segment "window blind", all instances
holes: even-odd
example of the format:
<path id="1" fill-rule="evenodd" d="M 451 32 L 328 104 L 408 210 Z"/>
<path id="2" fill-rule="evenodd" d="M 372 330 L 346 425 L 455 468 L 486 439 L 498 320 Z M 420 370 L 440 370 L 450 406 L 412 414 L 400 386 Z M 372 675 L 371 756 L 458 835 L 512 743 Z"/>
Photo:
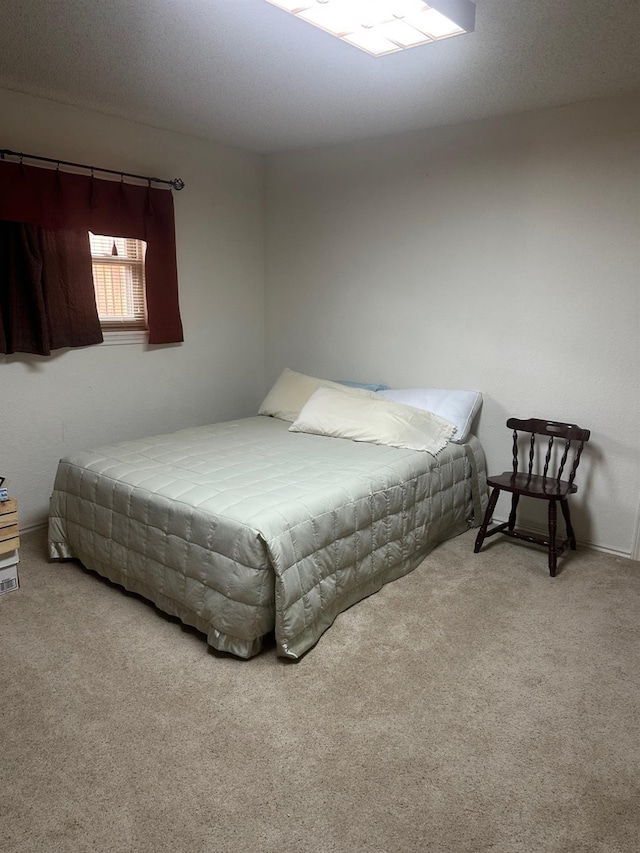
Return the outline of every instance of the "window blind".
<path id="1" fill-rule="evenodd" d="M 99 318 L 104 330 L 118 330 L 147 329 L 145 289 L 144 262 L 146 244 L 140 240 L 93 234 L 89 232 L 92 261 L 94 285 Z"/>

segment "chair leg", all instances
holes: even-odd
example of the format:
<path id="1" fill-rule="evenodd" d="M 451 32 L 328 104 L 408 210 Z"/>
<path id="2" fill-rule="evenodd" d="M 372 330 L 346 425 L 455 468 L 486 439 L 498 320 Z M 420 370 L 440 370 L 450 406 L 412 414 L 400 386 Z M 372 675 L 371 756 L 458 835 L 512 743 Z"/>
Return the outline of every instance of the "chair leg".
<path id="1" fill-rule="evenodd" d="M 571 550 L 576 550 L 577 548 L 574 530 L 572 526 L 568 502 L 565 498 L 560 501 L 562 511 L 570 544 Z"/>
<path id="2" fill-rule="evenodd" d="M 548 510 L 549 532 L 549 569 L 551 577 L 555 577 L 556 573 L 557 558 L 556 543 L 557 515 L 556 500 L 550 500 Z"/>
<path id="3" fill-rule="evenodd" d="M 508 530 L 514 530 L 516 518 L 516 513 L 520 495 L 513 493 L 512 496 L 512 503 L 510 515 L 508 521 Z"/>
<path id="4" fill-rule="evenodd" d="M 490 496 L 490 497 L 482 524 L 477 535 L 474 549 L 474 553 L 478 553 L 482 545 L 499 496 L 500 489 L 495 486 Z"/>

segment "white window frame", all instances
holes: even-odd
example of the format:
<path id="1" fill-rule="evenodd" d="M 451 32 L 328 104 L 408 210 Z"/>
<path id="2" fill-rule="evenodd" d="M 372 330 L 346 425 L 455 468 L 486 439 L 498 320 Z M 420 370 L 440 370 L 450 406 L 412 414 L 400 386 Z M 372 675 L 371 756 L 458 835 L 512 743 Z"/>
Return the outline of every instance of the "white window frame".
<path id="1" fill-rule="evenodd" d="M 132 330 L 108 331 L 103 328 L 103 342 L 99 346 L 118 345 L 125 345 L 144 344 L 148 343 L 148 330 Z"/>

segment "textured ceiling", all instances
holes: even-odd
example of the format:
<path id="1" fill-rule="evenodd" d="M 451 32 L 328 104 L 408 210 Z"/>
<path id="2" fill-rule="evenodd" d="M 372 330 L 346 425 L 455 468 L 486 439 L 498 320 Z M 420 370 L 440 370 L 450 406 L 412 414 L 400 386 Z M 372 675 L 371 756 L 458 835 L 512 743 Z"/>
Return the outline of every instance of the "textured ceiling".
<path id="1" fill-rule="evenodd" d="M 375 59 L 261 0 L 0 0 L 0 86 L 265 153 L 328 144 L 590 99 L 640 88 L 640 0 L 477 0 L 476 32 L 468 35 Z"/>

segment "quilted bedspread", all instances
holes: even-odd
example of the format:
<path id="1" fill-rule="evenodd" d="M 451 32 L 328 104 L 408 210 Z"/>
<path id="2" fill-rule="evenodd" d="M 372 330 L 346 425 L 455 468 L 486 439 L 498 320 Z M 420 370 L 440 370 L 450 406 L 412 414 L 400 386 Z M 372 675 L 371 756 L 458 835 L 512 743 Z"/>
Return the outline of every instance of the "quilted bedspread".
<path id="1" fill-rule="evenodd" d="M 260 651 L 264 636 L 274 630 L 278 654 L 297 659 L 315 643 L 340 612 L 392 580 L 412 570 L 438 542 L 481 522 L 487 482 L 482 449 L 475 436 L 465 445 L 450 444 L 435 457 L 430 454 L 288 431 L 288 423 L 261 415 L 77 453 L 60 461 L 50 506 L 49 554 L 52 559 L 76 558 L 91 569 L 154 602 L 162 610 L 205 633 L 211 646 L 247 659 Z"/>

